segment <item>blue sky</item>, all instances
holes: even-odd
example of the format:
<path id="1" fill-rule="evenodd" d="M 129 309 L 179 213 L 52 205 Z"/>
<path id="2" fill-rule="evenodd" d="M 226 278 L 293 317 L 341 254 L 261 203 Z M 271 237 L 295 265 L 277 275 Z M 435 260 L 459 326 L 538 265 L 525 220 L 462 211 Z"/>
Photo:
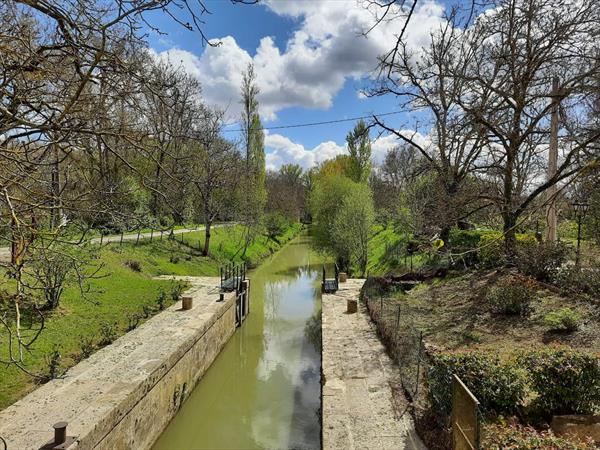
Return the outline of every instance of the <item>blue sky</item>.
<path id="1" fill-rule="evenodd" d="M 200 80 L 206 102 L 227 109 L 230 122 L 239 118 L 239 86 L 243 70 L 250 61 L 254 63 L 260 89 L 261 113 L 265 127 L 341 119 L 398 110 L 397 100 L 391 97 L 379 98 L 365 98 L 358 93 L 371 82 L 377 59 L 394 41 L 393 37 L 403 25 L 402 19 L 379 26 L 367 38 L 360 34 L 374 22 L 373 11 L 367 11 L 359 0 L 266 0 L 258 5 L 234 5 L 227 0 L 207 0 L 211 14 L 205 15 L 203 30 L 209 39 L 222 42 L 217 48 L 203 45 L 198 34 L 186 30 L 167 17 L 157 13 L 150 20 L 167 34 L 151 33 L 148 40 L 152 49 L 161 57 L 181 66 Z M 269 131 L 265 139 L 268 168 L 278 168 L 282 163 L 295 162 L 308 167 L 344 151 L 345 136 L 353 126 L 352 122 L 339 124 Z M 408 31 L 409 43 L 417 47 L 426 41 L 429 31 L 440 23 L 443 7 L 434 1 L 421 2 Z M 396 143 L 392 136 L 381 136 L 374 143 L 374 159 L 381 160 L 386 151 Z M 411 115 L 403 114 L 388 119 L 397 129 L 410 127 Z"/>

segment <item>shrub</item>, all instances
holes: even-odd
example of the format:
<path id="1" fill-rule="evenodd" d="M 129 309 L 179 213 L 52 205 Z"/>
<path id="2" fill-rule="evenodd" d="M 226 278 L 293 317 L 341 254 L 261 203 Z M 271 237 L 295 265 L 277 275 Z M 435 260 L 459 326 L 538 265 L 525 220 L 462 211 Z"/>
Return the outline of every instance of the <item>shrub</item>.
<path id="1" fill-rule="evenodd" d="M 171 294 L 171 299 L 175 302 L 179 300 L 181 295 L 183 292 L 185 287 L 184 284 L 180 283 L 173 283 L 171 287 L 170 296 Z"/>
<path id="2" fill-rule="evenodd" d="M 563 308 L 556 311 L 553 311 L 545 315 L 544 321 L 551 330 L 571 332 L 576 331 L 579 327 L 581 316 L 575 311 L 569 308 Z"/>
<path id="3" fill-rule="evenodd" d="M 278 243 L 279 243 L 278 236 L 282 234 L 286 229 L 289 225 L 289 221 L 283 214 L 275 212 L 276 213 L 269 213 L 265 215 L 264 222 L 266 234 L 268 238 Z"/>
<path id="4" fill-rule="evenodd" d="M 138 314 L 129 314 L 128 317 L 128 323 L 126 329 L 127 332 L 131 331 L 137 328 L 142 317 Z"/>
<path id="5" fill-rule="evenodd" d="M 503 450 L 507 449 L 516 450 L 591 450 L 596 448 L 592 442 L 578 442 L 570 438 L 556 437 L 549 431 L 545 431 L 539 432 L 532 428 L 515 425 L 505 425 L 494 424 L 485 426 L 482 435 L 481 447 L 490 450 Z"/>
<path id="6" fill-rule="evenodd" d="M 528 369 L 531 388 L 539 395 L 534 401 L 535 405 L 548 416 L 556 414 L 592 414 L 600 408 L 600 359 L 597 354 L 582 352 L 564 348 L 555 348 L 533 352 L 521 357 L 521 364 Z"/>
<path id="7" fill-rule="evenodd" d="M 434 408 L 447 417 L 450 415 L 452 406 L 452 375 L 456 374 L 479 400 L 483 411 L 499 414 L 514 414 L 522 405 L 525 394 L 526 380 L 524 372 L 518 368 L 514 361 L 503 362 L 496 356 L 482 352 L 460 352 L 458 353 L 435 353 L 431 355 L 431 362 L 427 375 L 427 384 L 429 388 L 429 396 Z"/>
<path id="8" fill-rule="evenodd" d="M 578 268 L 574 266 L 561 268 L 555 275 L 553 283 L 560 288 L 564 294 L 583 294 L 591 296 L 593 298 L 600 298 L 600 265 L 587 269 Z"/>
<path id="9" fill-rule="evenodd" d="M 53 351 L 45 356 L 45 363 L 46 367 L 44 372 L 39 376 L 38 382 L 44 383 L 60 377 L 65 374 L 65 370 L 61 369 L 61 364 L 62 356 L 60 352 L 56 346 Z"/>
<path id="10" fill-rule="evenodd" d="M 459 251 L 464 252 L 468 250 L 476 250 L 478 260 L 480 265 L 487 268 L 499 267 L 507 263 L 504 251 L 504 241 L 502 232 L 496 231 L 486 231 L 472 230 L 470 231 L 456 231 L 451 234 L 451 243 L 454 252 Z M 535 236 L 528 234 L 517 234 L 517 249 L 531 246 L 537 243 Z"/>
<path id="11" fill-rule="evenodd" d="M 94 352 L 95 348 L 94 340 L 93 336 L 80 336 L 80 350 L 79 359 L 82 360 L 88 358 Z"/>
<path id="12" fill-rule="evenodd" d="M 161 290 L 158 295 L 156 302 L 159 310 L 161 311 L 165 309 L 166 308 L 167 300 L 167 295 L 165 291 Z"/>
<path id="13" fill-rule="evenodd" d="M 524 274 L 535 278 L 541 281 L 550 281 L 554 276 L 564 262 L 566 261 L 568 252 L 566 245 L 559 243 L 550 243 L 534 244 L 532 243 L 519 246 L 517 250 L 517 257 L 515 261 L 518 269 Z"/>
<path id="14" fill-rule="evenodd" d="M 101 325 L 100 332 L 101 338 L 100 345 L 109 345 L 117 339 L 118 335 L 116 327 L 116 324 L 111 324 L 106 322 Z"/>
<path id="15" fill-rule="evenodd" d="M 179 256 L 175 255 L 172 255 L 169 260 L 171 263 L 176 264 L 178 263 L 180 259 Z"/>
<path id="16" fill-rule="evenodd" d="M 125 262 L 125 265 L 135 272 L 141 272 L 142 270 L 141 263 L 138 261 L 133 260 L 129 260 Z"/>
<path id="17" fill-rule="evenodd" d="M 486 298 L 490 304 L 494 312 L 507 315 L 527 315 L 530 311 L 530 304 L 534 297 L 534 289 L 530 280 L 515 276 L 511 276 L 502 280 L 488 291 Z"/>

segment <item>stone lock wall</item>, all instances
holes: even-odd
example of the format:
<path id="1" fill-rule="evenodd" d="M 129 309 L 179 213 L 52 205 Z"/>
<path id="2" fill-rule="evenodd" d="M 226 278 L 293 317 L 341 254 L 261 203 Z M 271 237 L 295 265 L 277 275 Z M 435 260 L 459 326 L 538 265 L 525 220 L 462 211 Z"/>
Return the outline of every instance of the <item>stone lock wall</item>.
<path id="1" fill-rule="evenodd" d="M 7 442 L 9 450 L 38 449 L 53 439 L 53 424 L 60 421 L 68 421 L 67 434 L 76 438 L 68 449 L 93 449 L 104 450 L 147 449 L 151 447 L 235 331 L 235 293 L 225 294 L 223 301 L 219 301 L 218 279 L 192 279 L 193 288 L 189 294 L 193 296 L 193 309 L 182 312 L 180 302 L 70 369 L 64 378 L 51 381 L 0 413 L 0 434 Z"/>

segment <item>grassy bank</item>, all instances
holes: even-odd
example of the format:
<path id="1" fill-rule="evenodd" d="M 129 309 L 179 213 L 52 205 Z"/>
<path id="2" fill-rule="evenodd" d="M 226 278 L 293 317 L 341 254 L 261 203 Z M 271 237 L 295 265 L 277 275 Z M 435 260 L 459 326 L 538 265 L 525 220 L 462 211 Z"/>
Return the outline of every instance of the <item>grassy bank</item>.
<path id="1" fill-rule="evenodd" d="M 166 275 L 218 276 L 220 266 L 227 261 L 246 261 L 251 265 L 256 265 L 299 233 L 301 226 L 296 224 L 287 228 L 275 239 L 279 242 L 257 235 L 244 252 L 244 228 L 238 225 L 213 229 L 210 257 L 202 257 L 197 249 L 199 241 L 203 242 L 205 232 L 201 231 L 183 235 L 183 244 L 178 240 L 142 241 L 137 245 L 133 242 L 98 246 L 96 264 L 102 264 L 101 278 L 91 281 L 91 290 L 86 299 L 82 299 L 79 290 L 72 286 L 65 290 L 59 308 L 48 315 L 44 331 L 29 352 L 24 355 L 27 369 L 38 374 L 48 374 L 55 351 L 61 354 L 58 371 L 61 372 L 100 347 L 142 323 L 161 309 L 173 303 L 172 295 L 178 293 L 178 285 L 169 281 L 153 280 L 155 276 Z M 5 408 L 35 388 L 36 380 L 14 366 L 1 366 L 0 371 L 0 409 Z M 0 333 L 0 358 L 4 359 L 7 355 L 7 333 L 3 329 Z M 33 323 L 34 330 L 39 324 Z"/>

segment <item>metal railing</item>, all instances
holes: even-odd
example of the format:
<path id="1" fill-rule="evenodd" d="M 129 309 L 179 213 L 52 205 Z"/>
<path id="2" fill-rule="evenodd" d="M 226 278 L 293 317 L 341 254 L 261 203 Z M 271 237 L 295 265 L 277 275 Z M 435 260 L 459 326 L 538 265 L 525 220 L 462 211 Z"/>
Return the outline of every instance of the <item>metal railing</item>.
<path id="1" fill-rule="evenodd" d="M 247 269 L 245 263 L 238 264 L 230 263 L 220 268 L 220 286 L 222 291 L 226 292 L 230 292 L 241 289 L 241 284 L 246 278 Z"/>

